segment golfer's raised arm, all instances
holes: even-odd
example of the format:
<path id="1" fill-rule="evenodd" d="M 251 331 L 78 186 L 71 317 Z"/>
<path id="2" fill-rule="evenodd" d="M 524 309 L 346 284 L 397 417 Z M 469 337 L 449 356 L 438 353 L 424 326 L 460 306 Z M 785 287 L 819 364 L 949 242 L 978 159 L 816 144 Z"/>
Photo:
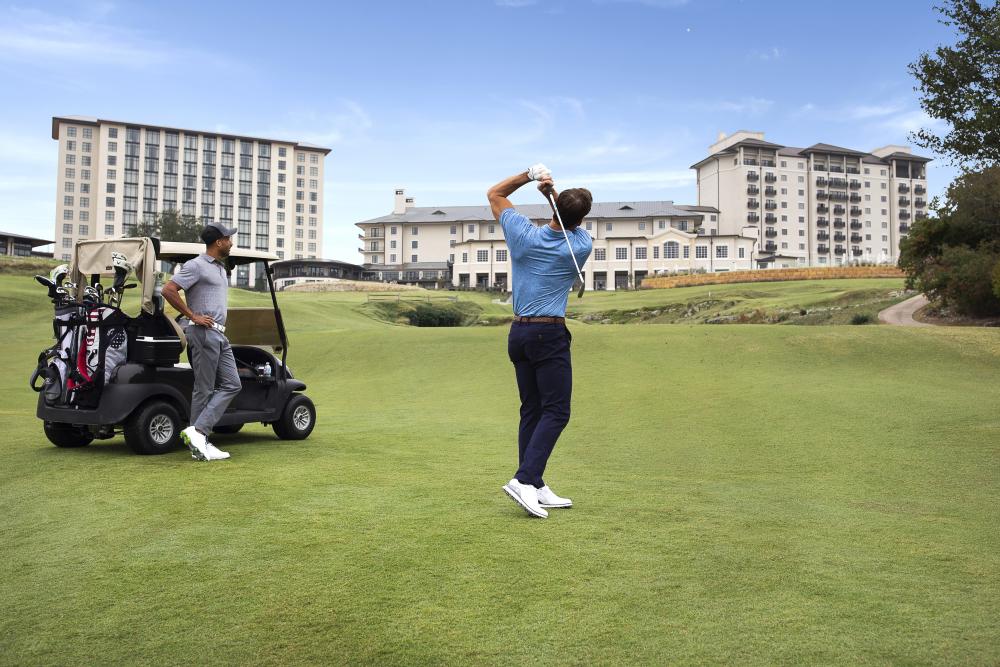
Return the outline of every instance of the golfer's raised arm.
<path id="1" fill-rule="evenodd" d="M 531 167 L 526 171 L 510 177 L 496 184 L 488 190 L 487 195 L 494 216 L 499 222 L 502 212 L 507 209 L 513 208 L 513 204 L 509 201 L 508 197 L 522 186 L 534 180 L 551 180 L 551 173 L 543 164 L 539 163 Z"/>

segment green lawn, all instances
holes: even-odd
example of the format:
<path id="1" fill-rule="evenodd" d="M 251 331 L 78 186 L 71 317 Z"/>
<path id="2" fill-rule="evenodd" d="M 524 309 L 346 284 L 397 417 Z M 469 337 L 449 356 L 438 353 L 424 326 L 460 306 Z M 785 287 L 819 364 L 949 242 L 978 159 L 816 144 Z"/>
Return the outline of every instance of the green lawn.
<path id="1" fill-rule="evenodd" d="M 996 664 L 1000 659 L 1000 416 L 1000 332 L 991 329 L 572 324 L 576 383 L 573 420 L 555 451 L 546 480 L 576 505 L 543 521 L 530 519 L 499 490 L 515 470 L 516 388 L 505 350 L 506 328 L 420 329 L 384 324 L 360 312 L 364 294 L 281 294 L 291 336 L 289 364 L 307 383 L 320 415 L 317 429 L 304 443 L 280 442 L 261 425 L 215 441 L 234 456 L 224 463 L 194 463 L 185 451 L 156 458 L 132 455 L 119 437 L 77 450 L 60 450 L 45 442 L 26 380 L 51 328 L 45 295 L 29 278 L 0 276 L 0 331 L 9 370 L 0 381 L 0 456 L 0 663 L 5 664 L 842 664 Z M 634 308 L 706 287 L 588 296 L 573 305 L 601 310 L 600 299 Z M 234 291 L 234 304 L 265 303 L 266 296 Z M 477 294 L 484 308 L 504 311 Z"/>

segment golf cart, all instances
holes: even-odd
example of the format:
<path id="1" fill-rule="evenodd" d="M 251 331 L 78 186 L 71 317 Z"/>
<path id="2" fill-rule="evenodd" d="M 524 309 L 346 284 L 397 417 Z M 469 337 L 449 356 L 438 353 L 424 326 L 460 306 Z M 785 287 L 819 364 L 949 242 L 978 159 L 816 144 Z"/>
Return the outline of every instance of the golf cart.
<path id="1" fill-rule="evenodd" d="M 193 376 L 188 357 L 180 358 L 187 344 L 182 327 L 165 313 L 157 262 L 183 263 L 204 252 L 203 244 L 168 242 L 145 238 L 82 241 L 76 244 L 70 267 L 47 278 L 36 276 L 37 281 L 48 288 L 55 310 L 53 325 L 56 344 L 42 352 L 30 383 L 39 396 L 37 412 L 49 440 L 58 447 L 78 447 L 123 433 L 128 447 L 140 454 L 164 454 L 180 446 L 180 432 L 189 421 Z M 237 433 L 246 423 L 259 422 L 271 426 L 279 439 L 306 439 L 315 425 L 316 413 L 312 401 L 302 393 L 307 385 L 294 378 L 286 364 L 287 336 L 276 298 L 270 262 L 279 259 L 267 253 L 233 248 L 226 268 L 261 262 L 271 294 L 271 307 L 228 308 L 226 328 L 243 387 L 215 428 L 218 433 Z M 137 285 L 124 282 L 132 269 L 139 282 L 140 305 L 138 315 L 129 316 L 120 307 L 123 294 Z M 112 279 L 113 286 L 105 290 L 100 283 Z"/>

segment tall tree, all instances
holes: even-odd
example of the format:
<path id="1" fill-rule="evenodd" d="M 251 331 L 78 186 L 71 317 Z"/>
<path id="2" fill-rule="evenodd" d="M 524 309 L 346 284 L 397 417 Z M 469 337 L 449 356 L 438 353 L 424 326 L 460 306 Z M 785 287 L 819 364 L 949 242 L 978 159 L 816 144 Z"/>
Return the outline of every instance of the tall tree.
<path id="1" fill-rule="evenodd" d="M 935 8 L 946 17 L 939 22 L 955 28 L 958 39 L 954 46 L 939 46 L 931 52 L 924 52 L 908 67 L 918 82 L 922 108 L 932 118 L 944 121 L 951 127 L 941 135 L 926 127 L 910 135 L 912 141 L 948 158 L 956 165 L 971 169 L 986 168 L 1000 163 L 1000 6 L 996 2 L 983 4 L 977 0 L 946 0 L 945 5 Z"/>
<path id="2" fill-rule="evenodd" d="M 183 215 L 173 209 L 168 209 L 142 221 L 136 225 L 135 230 L 128 236 L 137 237 L 156 237 L 163 241 L 200 242 L 200 234 L 204 226 L 201 220 L 192 215 Z"/>

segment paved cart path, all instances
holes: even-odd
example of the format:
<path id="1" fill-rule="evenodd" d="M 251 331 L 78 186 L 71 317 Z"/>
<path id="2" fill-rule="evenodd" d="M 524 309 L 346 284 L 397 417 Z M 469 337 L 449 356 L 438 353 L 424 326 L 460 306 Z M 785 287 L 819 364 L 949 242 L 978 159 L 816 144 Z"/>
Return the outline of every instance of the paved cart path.
<path id="1" fill-rule="evenodd" d="M 934 326 L 926 323 L 917 321 L 913 318 L 913 314 L 918 310 L 928 304 L 929 300 L 923 295 L 918 295 L 888 308 L 882 311 L 878 314 L 878 318 L 881 323 L 904 326 L 914 326 L 919 327 Z"/>

